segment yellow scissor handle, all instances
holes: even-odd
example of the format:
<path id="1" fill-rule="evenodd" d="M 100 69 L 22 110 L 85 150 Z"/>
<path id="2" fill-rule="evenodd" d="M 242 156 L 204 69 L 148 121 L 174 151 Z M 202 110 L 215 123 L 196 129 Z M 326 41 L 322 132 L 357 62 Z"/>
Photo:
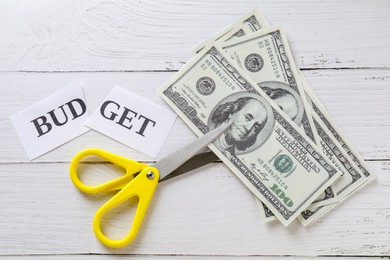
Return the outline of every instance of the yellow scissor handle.
<path id="1" fill-rule="evenodd" d="M 95 193 L 116 190 L 121 190 L 97 211 L 93 221 L 93 229 L 97 238 L 105 245 L 111 247 L 121 247 L 126 245 L 134 239 L 139 229 L 156 187 L 159 180 L 159 171 L 155 168 L 99 149 L 92 148 L 81 151 L 74 157 L 70 165 L 70 177 L 75 186 L 82 191 L 88 193 Z M 138 204 L 130 231 L 125 237 L 119 240 L 112 240 L 105 236 L 101 228 L 101 220 L 105 213 L 133 197 L 138 198 Z M 93 186 L 89 186 L 85 184 L 80 180 L 77 169 L 80 161 L 89 156 L 95 155 L 103 158 L 126 170 L 126 172 L 123 176 L 99 185 Z M 135 172 L 139 174 L 134 177 Z"/>
<path id="2" fill-rule="evenodd" d="M 124 246 L 131 242 L 135 238 L 137 234 L 152 197 L 159 180 L 159 171 L 153 167 L 146 168 L 121 190 L 97 211 L 93 221 L 93 228 L 96 236 L 104 245 L 115 248 Z M 124 238 L 117 240 L 113 240 L 104 235 L 101 229 L 101 221 L 104 214 L 117 206 L 134 197 L 138 197 L 138 204 L 130 231 Z"/>
<path id="3" fill-rule="evenodd" d="M 122 188 L 134 178 L 133 174 L 140 172 L 144 169 L 148 167 L 148 165 L 140 163 L 136 161 L 129 159 L 95 148 L 89 148 L 91 149 L 86 149 L 80 152 L 75 156 L 71 162 L 70 167 L 70 177 L 75 186 L 80 190 L 86 193 L 96 193 L 109 191 L 114 190 L 118 190 Z M 94 156 L 92 155 L 98 156 L 109 161 L 125 170 L 126 171 L 125 175 L 115 179 L 99 185 L 93 186 L 89 186 L 85 184 L 80 180 L 77 169 L 80 161 L 89 156 Z"/>

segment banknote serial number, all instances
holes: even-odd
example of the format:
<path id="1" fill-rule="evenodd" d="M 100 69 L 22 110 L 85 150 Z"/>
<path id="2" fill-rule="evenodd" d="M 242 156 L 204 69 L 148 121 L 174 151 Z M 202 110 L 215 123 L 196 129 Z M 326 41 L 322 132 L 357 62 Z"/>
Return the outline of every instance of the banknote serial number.
<path id="1" fill-rule="evenodd" d="M 206 70 L 208 68 L 217 76 L 218 76 L 223 83 L 232 90 L 235 90 L 235 84 L 224 74 L 226 74 L 222 68 L 216 66 L 213 62 L 208 59 L 206 59 L 200 66 L 202 70 Z"/>
<path id="2" fill-rule="evenodd" d="M 277 183 L 273 183 L 272 187 L 270 187 L 270 188 L 279 199 L 288 207 L 292 207 L 294 204 L 293 200 L 287 196 L 283 189 L 286 191 L 288 187 L 285 183 L 280 176 L 273 171 L 272 165 L 267 164 L 264 160 L 260 159 L 257 160 L 260 165 L 262 165 L 263 169 L 270 174 Z"/>
<path id="3" fill-rule="evenodd" d="M 264 171 L 272 176 L 272 177 L 280 186 L 282 188 L 285 190 L 289 189 L 288 188 L 288 186 L 278 174 L 274 172 L 273 167 L 272 165 L 268 164 L 261 159 L 258 159 L 257 161 L 262 167 Z"/>
<path id="4" fill-rule="evenodd" d="M 260 41 L 259 40 L 258 45 L 260 49 L 265 49 L 269 57 L 271 65 L 272 71 L 274 72 L 276 79 L 282 78 L 281 77 L 281 71 L 278 64 L 278 60 L 274 52 L 274 50 L 271 46 L 270 40 L 269 39 L 265 39 L 265 40 Z"/>

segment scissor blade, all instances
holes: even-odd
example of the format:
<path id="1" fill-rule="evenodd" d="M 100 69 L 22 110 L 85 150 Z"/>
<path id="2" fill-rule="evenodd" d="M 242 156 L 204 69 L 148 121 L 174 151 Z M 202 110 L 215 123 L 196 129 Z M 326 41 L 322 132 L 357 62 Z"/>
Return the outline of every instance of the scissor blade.
<path id="1" fill-rule="evenodd" d="M 195 141 L 168 155 L 157 162 L 153 166 L 159 170 L 160 174 L 160 180 L 163 179 L 172 172 L 183 164 L 188 160 L 193 157 L 196 153 L 209 144 L 223 133 L 231 124 L 227 124 L 219 127 L 207 133 Z"/>
<path id="2" fill-rule="evenodd" d="M 212 151 L 209 151 L 198 154 L 197 154 L 169 174 L 162 179 L 160 179 L 160 182 L 163 181 L 179 176 L 185 173 L 203 166 L 210 163 L 214 162 L 219 159 Z"/>

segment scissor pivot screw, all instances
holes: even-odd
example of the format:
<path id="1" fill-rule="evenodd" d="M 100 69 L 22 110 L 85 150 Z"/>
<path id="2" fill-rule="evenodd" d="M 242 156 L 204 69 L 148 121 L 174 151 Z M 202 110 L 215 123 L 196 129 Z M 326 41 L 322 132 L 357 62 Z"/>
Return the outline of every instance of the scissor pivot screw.
<path id="1" fill-rule="evenodd" d="M 151 180 L 154 179 L 155 175 L 154 173 L 150 171 L 151 172 L 149 172 L 146 174 L 147 178 Z"/>

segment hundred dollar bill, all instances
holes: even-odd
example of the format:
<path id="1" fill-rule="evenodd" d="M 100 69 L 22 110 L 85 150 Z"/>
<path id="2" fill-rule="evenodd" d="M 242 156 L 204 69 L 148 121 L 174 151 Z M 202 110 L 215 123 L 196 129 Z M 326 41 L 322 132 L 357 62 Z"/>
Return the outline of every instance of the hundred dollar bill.
<path id="1" fill-rule="evenodd" d="M 283 30 L 279 27 L 275 27 L 253 33 L 221 44 L 222 48 L 231 56 L 244 71 L 283 111 L 297 125 L 302 127 L 308 137 L 315 142 L 315 137 L 314 124 L 310 115 L 306 108 L 308 106 L 304 91 L 300 81 L 298 71 L 295 67 L 291 52 Z"/>
<path id="2" fill-rule="evenodd" d="M 236 21 L 208 39 L 199 44 L 192 48 L 192 51 L 194 54 L 199 52 L 203 48 L 207 45 L 213 42 L 217 42 L 220 40 L 225 41 L 235 37 L 239 37 L 248 33 L 260 30 L 266 27 L 270 27 L 267 21 L 258 9 L 253 9 L 244 15 Z"/>
<path id="3" fill-rule="evenodd" d="M 223 43 L 228 42 L 233 39 L 238 38 L 261 30 L 269 29 L 270 26 L 265 17 L 258 11 L 257 20 L 260 26 L 251 26 L 246 27 L 240 24 L 239 24 L 234 28 L 221 37 L 219 39 L 217 42 L 221 42 Z M 317 207 L 333 203 L 337 200 L 337 194 L 333 191 L 332 187 L 328 187 L 311 205 L 311 207 Z M 258 201 L 258 203 L 260 206 L 260 212 L 266 222 L 275 219 L 274 215 L 272 213 L 265 205 Z M 313 140 L 317 143 L 319 138 L 314 130 Z M 309 123 L 313 128 L 313 123 L 309 118 Z M 272 95 L 272 92 L 267 91 L 267 94 Z M 302 99 L 305 100 L 305 97 L 301 96 Z M 299 94 L 302 95 L 302 90 Z M 292 56 L 290 54 L 290 59 Z M 297 123 L 300 125 L 300 122 Z"/>
<path id="4" fill-rule="evenodd" d="M 283 112 L 235 63 L 220 47 L 211 45 L 204 48 L 199 54 L 194 57 L 173 77 L 158 90 L 160 95 L 196 134 L 200 136 L 220 125 L 233 122 L 232 126 L 222 135 L 210 145 L 210 148 L 237 176 L 275 215 L 286 226 L 290 223 L 319 196 L 321 192 L 338 178 L 340 173 L 336 171 L 318 148 L 290 118 L 285 116 Z"/>
<path id="5" fill-rule="evenodd" d="M 312 89 L 309 83 L 301 72 L 301 80 L 309 101 L 309 103 L 313 110 L 318 116 L 324 124 L 334 137 L 340 144 L 354 163 L 363 174 L 368 181 L 372 181 L 375 177 L 374 175 L 367 165 L 364 160 L 354 147 L 352 144 L 329 114 Z"/>
<path id="6" fill-rule="evenodd" d="M 313 113 L 313 117 L 316 129 L 321 139 L 320 141 L 323 148 L 323 151 L 333 163 L 342 174 L 332 185 L 333 189 L 336 193 L 338 195 L 338 199 L 341 200 L 351 192 L 363 184 L 366 180 L 365 176 L 364 176 L 353 162 L 346 152 L 326 127 L 317 114 Z"/>
<path id="7" fill-rule="evenodd" d="M 322 217 L 336 207 L 353 195 L 354 193 L 362 188 L 368 184 L 373 179 L 368 179 L 365 183 L 352 192 L 351 192 L 341 199 L 336 203 L 331 204 L 319 207 L 310 207 L 301 213 L 301 214 L 298 218 L 301 223 L 305 226 L 307 226 L 315 221 L 316 221 Z"/>
<path id="8" fill-rule="evenodd" d="M 267 29 L 271 26 L 269 24 L 263 15 L 258 10 L 254 10 L 254 15 L 250 17 L 242 23 L 237 23 L 237 25 L 232 29 L 219 38 L 216 42 L 221 44 L 240 37 L 259 31 L 266 29 Z"/>
<path id="9" fill-rule="evenodd" d="M 366 178 L 352 161 L 346 152 L 332 135 L 318 116 L 314 113 L 312 113 L 316 130 L 320 137 L 320 143 L 324 153 L 342 175 L 332 184 L 333 192 L 337 193 L 337 199 L 340 200 L 350 195 L 354 191 L 366 182 Z M 303 212 L 299 218 L 303 225 L 308 225 L 325 212 L 334 207 L 331 204 L 329 207 L 312 204 L 308 209 Z M 265 210 L 263 218 L 265 222 L 272 220 L 272 213 L 270 213 Z"/>
<path id="10" fill-rule="evenodd" d="M 311 115 L 306 108 L 308 106 L 304 91 L 300 81 L 298 69 L 295 66 L 287 40 L 281 28 L 274 27 L 251 33 L 246 36 L 234 39 L 228 38 L 229 40 L 223 43 L 222 46 L 237 63 L 258 86 L 262 88 L 297 125 L 302 127 L 306 134 L 316 143 L 318 138 Z M 316 207 L 336 202 L 337 196 L 330 186 L 311 205 Z M 270 218 L 272 215 L 268 209 L 267 212 L 261 212 Z M 266 207 L 260 207 L 260 211 L 266 209 Z M 235 31 L 234 29 L 226 35 L 228 35 Z"/>
<path id="11" fill-rule="evenodd" d="M 332 185 L 332 193 L 336 193 L 337 197 L 337 201 L 333 201 L 333 203 L 337 203 L 341 199 L 349 195 L 360 186 L 366 182 L 366 178 L 352 161 L 348 155 L 337 141 L 332 135 L 318 116 L 312 110 L 311 112 L 317 132 L 320 138 L 319 142 L 323 152 L 332 163 L 332 166 L 342 174 Z M 328 207 L 324 207 L 324 205 L 312 203 L 309 208 L 303 212 L 299 218 L 303 225 L 307 225 L 318 218 L 321 213 L 328 212 Z M 261 216 L 265 223 L 274 219 L 273 215 L 263 204 L 263 209 L 260 207 Z M 321 196 L 331 196 L 328 192 L 324 192 Z"/>
<path id="12" fill-rule="evenodd" d="M 353 146 L 330 116 L 322 104 L 316 96 L 305 77 L 301 74 L 301 79 L 304 85 L 305 90 L 312 108 L 312 113 L 318 123 L 324 132 L 332 141 L 329 141 L 330 145 L 336 146 L 336 142 L 340 154 L 343 154 L 343 161 L 348 162 L 348 164 L 356 170 L 349 172 L 351 176 L 345 175 L 341 176 L 333 185 L 338 185 L 339 200 L 337 203 L 320 207 L 310 207 L 302 213 L 299 219 L 303 225 L 307 226 L 314 221 L 317 220 L 336 206 L 362 188 L 375 178 L 362 158 Z"/>
<path id="13" fill-rule="evenodd" d="M 326 153 L 336 164 L 342 172 L 342 175 L 332 184 L 333 190 L 337 194 L 339 201 L 333 204 L 320 207 L 311 206 L 307 210 L 303 211 L 299 219 L 304 226 L 306 226 L 316 220 L 326 212 L 327 212 L 331 209 L 343 199 L 349 196 L 366 182 L 365 176 L 359 171 L 357 167 L 352 161 L 348 155 L 322 122 L 315 113 L 312 118 L 315 118 L 315 123 L 317 130 L 321 137 L 321 142 Z"/>
<path id="14" fill-rule="evenodd" d="M 344 178 L 339 178 L 336 185 L 337 193 L 342 196 L 338 199 L 344 200 L 341 198 L 345 197 L 345 194 L 349 194 L 348 190 L 353 190 L 355 186 L 363 186 L 371 180 L 373 175 L 369 173 L 367 166 L 365 166 L 364 160 L 356 152 L 357 156 L 350 152 L 348 145 L 342 141 L 343 148 L 346 148 L 351 158 L 359 168 L 359 171 L 355 168 L 353 171 L 357 171 L 360 175 L 363 172 L 368 181 L 360 185 L 359 183 L 363 182 L 364 178 L 359 178 L 359 181 L 354 181 L 348 182 L 348 177 L 353 176 L 353 172 L 345 175 L 346 170 L 343 171 Z M 257 26 L 249 27 L 253 30 L 247 30 L 238 24 L 237 26 L 218 39 L 219 42 L 225 42 L 235 38 L 249 34 L 255 31 L 259 28 L 263 30 L 269 28 L 269 25 L 263 15 L 258 21 L 265 21 L 266 23 Z M 315 214 L 315 216 L 328 212 L 330 207 L 317 207 L 324 202 L 320 200 L 316 200 L 319 204 L 314 203 L 310 206 L 311 212 Z M 275 219 L 274 215 L 272 213 L 265 205 L 258 201 L 259 202 L 260 212 L 266 222 Z M 336 198 L 330 186 L 320 197 L 324 197 L 333 198 L 324 201 L 334 202 Z M 320 110 L 318 108 L 324 109 L 322 105 L 318 100 L 307 83 L 305 79 L 301 73 L 304 86 L 309 88 L 308 90 L 318 103 L 317 114 Z M 324 150 L 327 151 L 327 146 L 323 139 L 321 139 L 321 145 Z M 339 166 L 341 162 L 332 165 L 341 170 Z M 328 151 L 327 155 L 337 158 L 335 154 L 331 155 Z M 333 124 L 328 124 L 328 126 L 335 126 L 337 131 L 337 125 Z M 310 98 L 307 100 L 312 104 Z M 341 185 L 344 181 L 345 186 Z M 329 158 L 334 162 L 336 160 Z M 320 118 L 324 118 L 323 114 Z M 306 213 L 310 213 L 309 209 Z M 314 219 L 312 216 L 310 219 Z"/>
<path id="15" fill-rule="evenodd" d="M 302 81 L 305 91 L 308 97 L 309 108 L 313 117 L 317 132 L 320 138 L 320 143 L 324 152 L 333 163 L 337 170 L 341 171 L 342 175 L 332 184 L 333 190 L 337 195 L 338 201 L 331 205 L 324 205 L 320 206 L 313 204 L 300 215 L 299 220 L 306 226 L 318 219 L 337 205 L 370 182 L 374 178 L 372 173 L 367 170 L 368 168 L 365 164 L 364 160 L 359 160 L 360 155 L 355 150 L 351 150 L 352 145 L 333 121 L 326 111 L 322 104 L 315 95 L 305 77 L 300 72 L 300 77 Z M 260 210 L 263 221 L 267 222 L 275 219 L 272 213 L 265 206 Z"/>

